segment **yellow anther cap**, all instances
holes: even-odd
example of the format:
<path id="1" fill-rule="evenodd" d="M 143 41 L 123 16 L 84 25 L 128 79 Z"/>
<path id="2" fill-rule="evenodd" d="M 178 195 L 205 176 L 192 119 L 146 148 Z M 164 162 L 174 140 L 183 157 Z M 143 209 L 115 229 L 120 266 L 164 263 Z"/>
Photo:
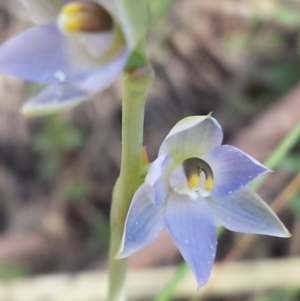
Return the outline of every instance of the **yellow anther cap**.
<path id="1" fill-rule="evenodd" d="M 102 7 L 96 3 L 92 2 L 86 2 L 75 1 L 65 4 L 62 8 L 58 20 L 58 24 L 61 29 L 67 32 L 97 32 L 108 31 L 112 29 L 113 25 L 113 20 L 110 14 Z"/>

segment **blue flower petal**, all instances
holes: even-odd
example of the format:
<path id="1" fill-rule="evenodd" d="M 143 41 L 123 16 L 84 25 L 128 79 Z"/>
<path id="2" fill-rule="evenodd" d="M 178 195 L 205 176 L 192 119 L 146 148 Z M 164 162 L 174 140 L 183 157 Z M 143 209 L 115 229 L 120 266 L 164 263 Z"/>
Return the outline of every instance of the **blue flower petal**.
<path id="1" fill-rule="evenodd" d="M 123 49 L 113 60 L 107 63 L 100 66 L 96 69 L 89 72 L 86 72 L 74 78 L 74 82 L 75 82 L 83 89 L 87 90 L 91 92 L 96 92 L 101 91 L 107 88 L 116 78 L 123 70 L 126 64 L 127 60 L 129 56 L 129 52 L 128 49 Z"/>
<path id="2" fill-rule="evenodd" d="M 70 72 L 70 67 L 68 64 L 67 55 L 65 49 L 65 37 L 58 29 L 55 24 L 50 23 L 40 26 L 33 27 L 26 30 L 20 34 L 12 38 L 3 44 L 0 49 L 0 72 L 6 74 L 17 76 L 27 80 L 47 83 L 58 82 L 61 76 L 61 80 L 65 79 L 66 75 Z"/>
<path id="3" fill-rule="evenodd" d="M 57 111 L 63 109 L 72 107 L 80 103 L 88 98 L 92 96 L 85 91 L 81 90 L 69 83 L 65 82 L 66 83 L 56 83 L 51 85 L 44 89 L 41 93 L 34 97 L 24 104 L 21 110 L 22 113 L 27 116 L 42 115 L 49 114 Z"/>
<path id="4" fill-rule="evenodd" d="M 155 206 L 149 199 L 145 191 L 144 183 L 135 193 L 127 215 L 123 236 L 120 248 L 118 253 L 116 256 L 117 259 L 124 258 L 129 256 L 143 247 L 148 244 L 155 240 L 161 230 L 165 227 L 164 218 L 165 206 Z"/>
<path id="5" fill-rule="evenodd" d="M 145 189 L 149 198 L 153 204 L 157 205 L 161 205 L 165 201 L 170 189 L 169 186 L 169 178 L 171 170 L 173 163 L 170 156 L 166 154 L 157 158 L 152 164 L 145 179 Z"/>
<path id="6" fill-rule="evenodd" d="M 214 180 L 215 186 L 211 194 L 212 197 L 223 197 L 233 193 L 242 188 L 261 175 L 269 171 L 269 170 L 255 159 L 236 148 L 228 145 L 223 145 L 214 148 L 204 155 L 203 158 L 211 167 L 214 175 Z"/>
<path id="7" fill-rule="evenodd" d="M 64 34 L 57 28 L 56 24 L 51 23 L 30 28 L 13 38 L 9 40 L 0 47 L 0 72 L 5 74 L 17 76 L 27 80 L 44 83 L 64 82 L 65 81 L 74 82 L 84 89 L 94 92 L 106 88 L 124 67 L 129 55 L 128 49 L 120 47 L 120 51 L 111 60 L 104 62 L 89 55 L 87 48 L 79 43 L 79 37 Z M 103 41 L 107 41 L 107 36 L 103 34 Z M 101 41 L 101 34 L 99 38 Z"/>
<path id="8" fill-rule="evenodd" d="M 247 187 L 242 189 L 231 195 L 223 198 L 208 198 L 207 201 L 213 211 L 215 216 L 215 220 L 218 225 L 221 225 L 230 230 L 239 232 L 261 234 L 283 237 L 289 237 L 290 233 L 272 210 L 254 191 Z"/>
<path id="9" fill-rule="evenodd" d="M 174 191 L 167 201 L 166 216 L 166 226 L 170 232 L 175 243 L 186 261 L 195 273 L 199 287 L 206 283 L 210 274 L 214 262 L 216 250 L 217 238 L 213 215 L 211 210 L 204 199 L 192 200 L 185 196 L 177 194 Z"/>

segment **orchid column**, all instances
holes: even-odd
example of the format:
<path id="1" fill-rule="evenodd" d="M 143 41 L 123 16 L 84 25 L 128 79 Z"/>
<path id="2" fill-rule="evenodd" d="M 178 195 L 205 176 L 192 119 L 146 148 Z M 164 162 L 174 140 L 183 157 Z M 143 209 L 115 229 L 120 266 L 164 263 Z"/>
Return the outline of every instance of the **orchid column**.
<path id="1" fill-rule="evenodd" d="M 148 7 L 148 0 L 83 0 L 79 1 L 61 0 L 21 0 L 34 20 L 38 25 L 30 28 L 3 44 L 0 48 L 0 72 L 48 85 L 37 95 L 31 98 L 23 107 L 21 111 L 26 115 L 38 115 L 52 113 L 78 104 L 90 98 L 100 91 L 108 87 L 117 76 L 124 70 L 123 83 L 123 118 L 122 141 L 122 159 L 120 177 L 114 191 L 111 220 L 110 278 L 109 301 L 125 301 L 124 286 L 126 271 L 126 260 L 113 261 L 113 257 L 117 252 L 121 239 L 126 216 L 130 202 L 135 191 L 140 184 L 139 179 L 142 151 L 144 109 L 146 92 L 152 81 L 152 73 L 145 54 L 145 41 L 147 25 Z"/>

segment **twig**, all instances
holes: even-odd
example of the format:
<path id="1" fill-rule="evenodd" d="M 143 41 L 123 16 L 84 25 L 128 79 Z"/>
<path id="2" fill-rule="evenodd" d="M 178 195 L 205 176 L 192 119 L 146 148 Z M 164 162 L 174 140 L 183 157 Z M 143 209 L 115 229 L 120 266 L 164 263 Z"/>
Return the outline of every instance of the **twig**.
<path id="1" fill-rule="evenodd" d="M 194 277 L 191 273 L 179 284 L 176 295 L 179 298 L 188 298 L 214 296 L 227 296 L 231 295 L 252 293 L 256 291 L 287 288 L 291 289 L 300 287 L 300 257 L 276 260 L 264 260 L 234 263 L 227 265 L 225 269 L 223 265 L 215 265 L 209 283 L 198 291 Z M 39 301 L 43 300 L 52 301 L 106 301 L 107 279 L 107 272 L 89 272 L 73 275 L 68 275 L 62 274 L 36 277 L 29 279 L 4 282 L 0 282 L 0 301 Z M 161 268 L 144 270 L 131 271 L 128 276 L 127 289 L 129 300 L 152 298 L 168 283 L 175 273 L 176 267 Z"/>

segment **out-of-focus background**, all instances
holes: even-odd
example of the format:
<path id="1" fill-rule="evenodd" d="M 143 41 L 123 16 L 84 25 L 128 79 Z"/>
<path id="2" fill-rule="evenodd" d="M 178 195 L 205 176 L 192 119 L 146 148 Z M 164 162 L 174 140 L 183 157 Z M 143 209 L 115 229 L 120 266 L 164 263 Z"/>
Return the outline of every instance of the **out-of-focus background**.
<path id="1" fill-rule="evenodd" d="M 38 91 L 38 86 L 10 77 L 0 75 L 0 301 L 58 301 L 84 301 L 105 300 L 97 290 L 106 289 L 103 283 L 107 269 L 107 254 L 109 238 L 109 215 L 111 192 L 119 170 L 120 156 L 121 104 L 120 81 L 94 99 L 70 111 L 46 117 L 25 119 L 18 111 L 28 97 Z M 147 101 L 145 125 L 145 142 L 151 160 L 155 159 L 158 148 L 165 135 L 178 120 L 189 115 L 213 113 L 224 129 L 226 143 L 236 146 L 264 163 L 300 122 L 300 0 L 202 0 L 160 1 L 152 0 L 149 17 L 149 54 L 156 73 L 156 79 Z M 248 300 L 289 301 L 300 300 L 300 261 L 296 259 L 300 254 L 300 179 L 298 175 L 300 168 L 299 146 L 295 137 L 290 149 L 275 165 L 273 173 L 258 191 L 271 204 L 294 236 L 289 239 L 244 235 L 226 231 L 218 241 L 217 270 L 206 287 L 204 297 L 192 276 L 183 277 L 183 281 L 168 300 L 197 300 L 200 295 L 202 300 Z M 129 285 L 130 300 L 154 300 L 168 283 L 182 259 L 167 234 L 163 233 L 157 241 L 132 257 L 129 264 L 131 269 L 142 269 L 139 274 L 130 274 Z M 32 24 L 18 0 L 0 0 L 0 43 Z"/>

